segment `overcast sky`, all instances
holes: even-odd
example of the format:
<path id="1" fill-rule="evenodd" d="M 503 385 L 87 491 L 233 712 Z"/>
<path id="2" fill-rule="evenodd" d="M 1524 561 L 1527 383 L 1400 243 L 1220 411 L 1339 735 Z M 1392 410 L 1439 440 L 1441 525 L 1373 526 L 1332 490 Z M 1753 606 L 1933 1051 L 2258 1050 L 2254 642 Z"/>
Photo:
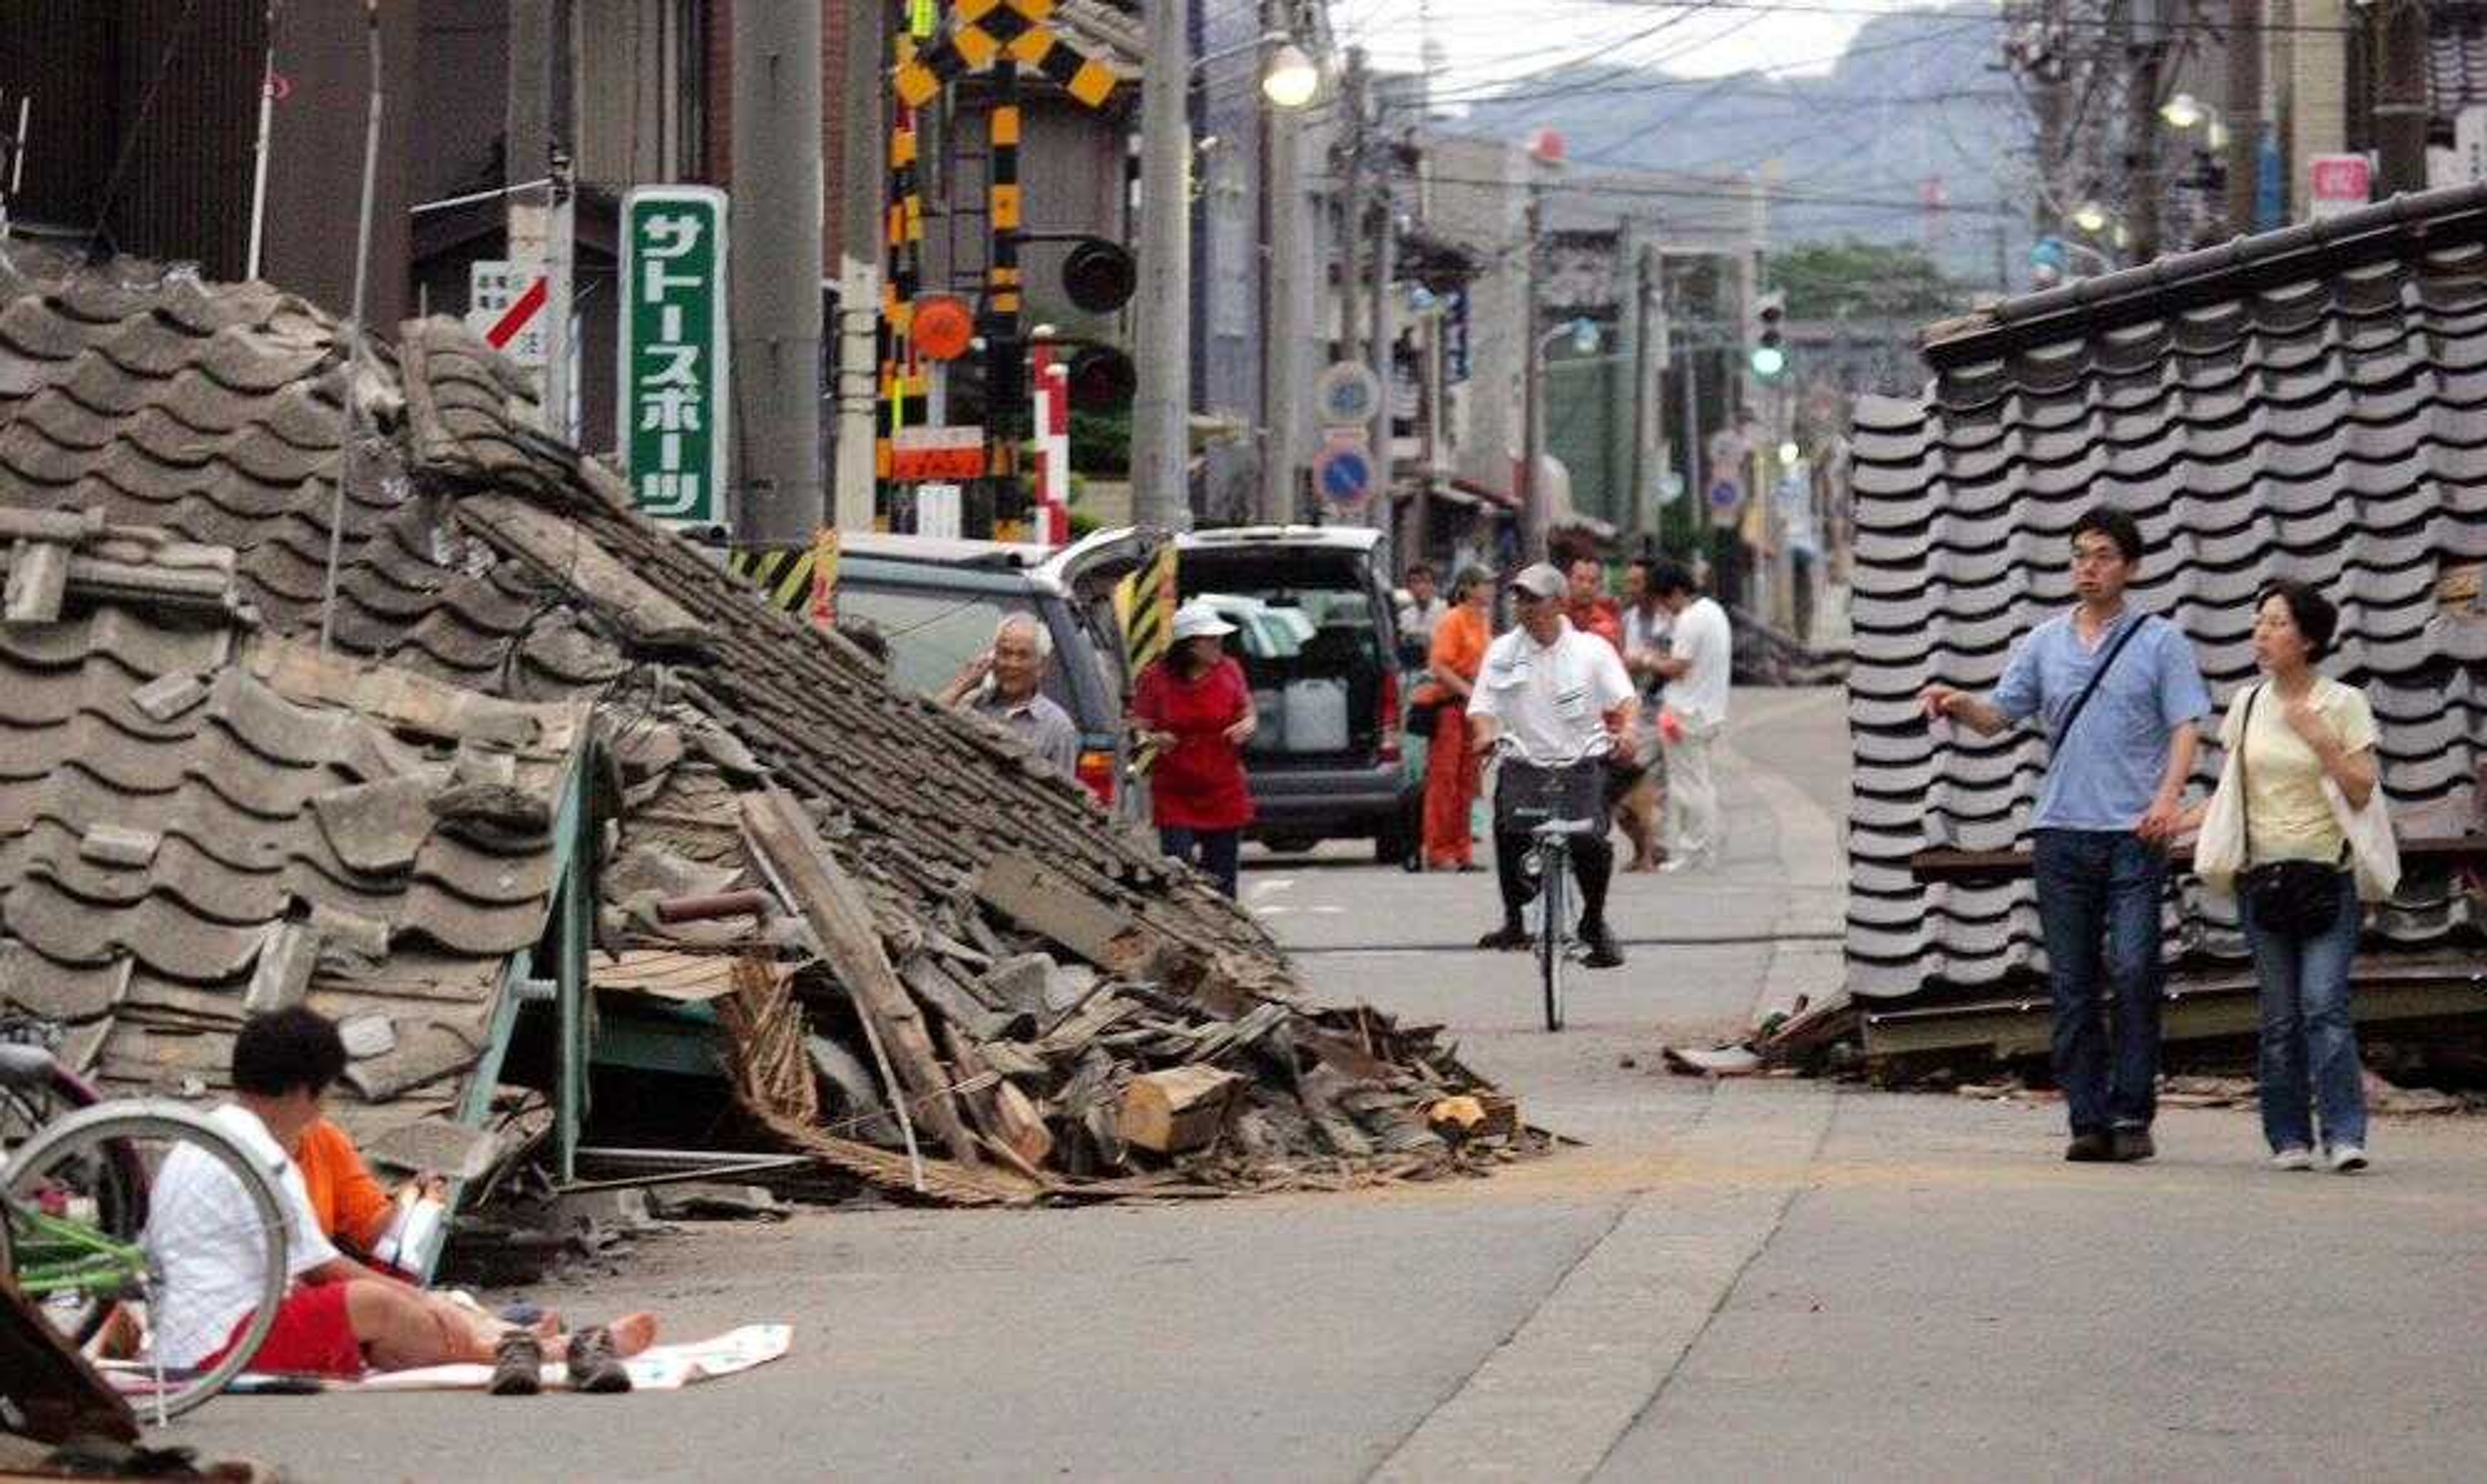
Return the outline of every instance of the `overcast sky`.
<path id="1" fill-rule="evenodd" d="M 1428 24 L 1447 54 L 1448 77 L 1437 83 L 1453 96 L 1505 82 L 1516 89 L 1554 84 L 1566 69 L 1591 59 L 1662 69 L 1687 75 L 1715 75 L 1760 68 L 1787 73 L 1827 71 L 1866 15 L 1770 12 L 1740 0 L 1735 9 L 1652 0 L 1332 0 L 1332 19 L 1348 41 L 1363 43 L 1385 68 L 1414 68 Z M 1838 11 L 1896 9 L 1890 0 L 1800 0 Z"/>

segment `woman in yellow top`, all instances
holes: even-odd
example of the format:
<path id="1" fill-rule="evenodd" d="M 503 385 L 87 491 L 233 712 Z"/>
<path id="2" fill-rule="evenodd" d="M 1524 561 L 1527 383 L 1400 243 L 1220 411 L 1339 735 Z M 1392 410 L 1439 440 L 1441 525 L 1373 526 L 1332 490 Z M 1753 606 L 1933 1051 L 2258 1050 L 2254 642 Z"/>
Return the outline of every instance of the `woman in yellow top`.
<path id="1" fill-rule="evenodd" d="M 2326 784 L 2353 811 L 2362 809 L 2378 784 L 2375 722 L 2363 695 L 2313 669 L 2329 648 L 2338 620 L 2333 606 L 2306 584 L 2282 579 L 2267 585 L 2258 603 L 2252 642 L 2266 679 L 2232 700 L 2222 728 L 2222 744 L 2233 753 L 2241 744 L 2246 868 L 2239 877 L 2240 915 L 2260 982 L 2259 1104 L 2275 1168 L 2292 1170 L 2313 1168 L 2317 1153 L 2308 1097 L 2318 1113 L 2329 1168 L 2345 1174 L 2366 1168 L 2366 1116 L 2350 997 L 2351 969 L 2362 919 L 2345 836 Z M 2301 877 L 2291 892 L 2319 921 L 2293 925 L 2273 921 L 2286 904 L 2262 893 L 2277 866 Z"/>

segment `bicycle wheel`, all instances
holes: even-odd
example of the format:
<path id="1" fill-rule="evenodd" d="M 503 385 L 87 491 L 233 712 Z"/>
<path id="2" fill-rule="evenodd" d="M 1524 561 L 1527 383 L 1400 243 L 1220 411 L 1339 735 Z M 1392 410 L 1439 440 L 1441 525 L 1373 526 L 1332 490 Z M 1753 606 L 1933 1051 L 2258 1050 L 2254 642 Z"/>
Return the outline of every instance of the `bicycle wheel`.
<path id="1" fill-rule="evenodd" d="M 288 1284 L 289 1229 L 272 1174 L 220 1128 L 180 1103 L 127 1100 L 99 1104 L 56 1121 L 14 1150 L 0 1177 L 0 1205 L 9 1225 L 13 1279 L 60 1333 L 77 1343 L 92 1335 L 116 1304 L 144 1304 L 153 1318 L 166 1279 L 163 1256 L 151 1247 L 146 1191 L 131 1189 L 126 1173 L 132 1164 L 156 1179 L 173 1161 L 209 1161 L 210 1168 L 193 1173 L 222 1191 L 182 1212 L 178 1239 L 188 1251 L 210 1243 L 235 1243 L 255 1278 L 257 1299 L 247 1322 L 212 1366 L 178 1372 L 148 1365 L 119 1373 L 159 1423 L 206 1402 L 250 1361 L 271 1327 Z"/>
<path id="2" fill-rule="evenodd" d="M 5 1168 L 17 1147 L 69 1114 L 101 1102 L 92 1087 L 64 1068 L 54 1066 L 42 1078 L 0 1084 L 0 1168 Z M 93 1195 L 99 1211 L 112 1213 L 111 1227 L 134 1234 L 144 1225 L 146 1173 L 138 1152 L 126 1144 L 117 1151 L 117 1157 L 100 1170 Z M 86 1319 L 69 1338 L 82 1347 L 101 1329 L 112 1313 L 113 1305 L 88 1305 Z M 0 1272 L 13 1271 L 5 1257 L 8 1223 L 0 1221 Z"/>
<path id="3" fill-rule="evenodd" d="M 1568 872 L 1565 852 L 1542 847 L 1540 881 L 1542 919 L 1538 944 L 1546 1029 L 1551 1032 L 1562 1030 L 1562 992 L 1570 930 L 1567 892 Z"/>

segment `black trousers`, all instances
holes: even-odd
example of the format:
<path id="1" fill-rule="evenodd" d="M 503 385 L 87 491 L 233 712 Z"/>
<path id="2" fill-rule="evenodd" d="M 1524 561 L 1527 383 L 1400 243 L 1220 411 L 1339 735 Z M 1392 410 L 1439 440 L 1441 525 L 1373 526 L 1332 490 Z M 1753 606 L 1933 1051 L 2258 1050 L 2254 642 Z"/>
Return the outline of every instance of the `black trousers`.
<path id="1" fill-rule="evenodd" d="M 1603 835 L 1573 836 L 1570 847 L 1570 863 L 1580 893 L 1583 923 L 1602 923 L 1613 863 L 1612 845 Z M 1525 858 L 1533 840 L 1527 833 L 1497 831 L 1494 835 L 1497 875 L 1507 923 L 1520 923 L 1524 903 L 1536 893 L 1536 880 L 1526 872 Z"/>

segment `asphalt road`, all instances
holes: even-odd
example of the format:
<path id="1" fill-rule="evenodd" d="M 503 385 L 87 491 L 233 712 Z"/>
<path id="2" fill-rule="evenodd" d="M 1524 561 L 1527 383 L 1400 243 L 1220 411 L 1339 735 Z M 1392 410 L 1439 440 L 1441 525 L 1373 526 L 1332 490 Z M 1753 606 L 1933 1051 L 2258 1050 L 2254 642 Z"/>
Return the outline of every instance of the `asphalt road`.
<path id="1" fill-rule="evenodd" d="M 1762 1005 L 1835 984 L 1844 746 L 1835 694 L 1742 694 L 1725 779 L 1732 827 L 1725 866 L 1715 874 L 1623 879 L 1613 907 L 1632 963 L 1580 983 L 1566 1033 L 1539 1031 L 1526 958 L 1448 948 L 1491 921 L 1490 877 L 1408 874 L 1328 858 L 1247 862 L 1246 893 L 1322 990 L 1451 1025 L 1473 1062 L 1521 1094 L 1528 1114 L 1589 1144 L 1483 1180 L 1363 1193 L 1021 1213 L 827 1210 L 776 1226 L 706 1223 L 645 1241 L 623 1276 L 543 1296 L 577 1315 L 654 1305 L 684 1334 L 771 1319 L 796 1326 L 796 1354 L 763 1370 L 675 1395 L 504 1401 L 470 1395 L 221 1399 L 176 1432 L 176 1441 L 279 1461 L 294 1479 L 996 1479 L 1505 1480 L 2475 1478 L 2487 1440 L 2476 1335 L 2487 1332 L 2487 1129 L 2473 1121 L 2381 1120 L 2369 1177 L 2267 1172 L 2248 1112 L 2170 1111 L 2152 1166 L 2064 1166 L 2055 1110 L 1774 1080 L 1709 1085 L 1654 1071 L 1660 1042 L 1735 1031 Z"/>

